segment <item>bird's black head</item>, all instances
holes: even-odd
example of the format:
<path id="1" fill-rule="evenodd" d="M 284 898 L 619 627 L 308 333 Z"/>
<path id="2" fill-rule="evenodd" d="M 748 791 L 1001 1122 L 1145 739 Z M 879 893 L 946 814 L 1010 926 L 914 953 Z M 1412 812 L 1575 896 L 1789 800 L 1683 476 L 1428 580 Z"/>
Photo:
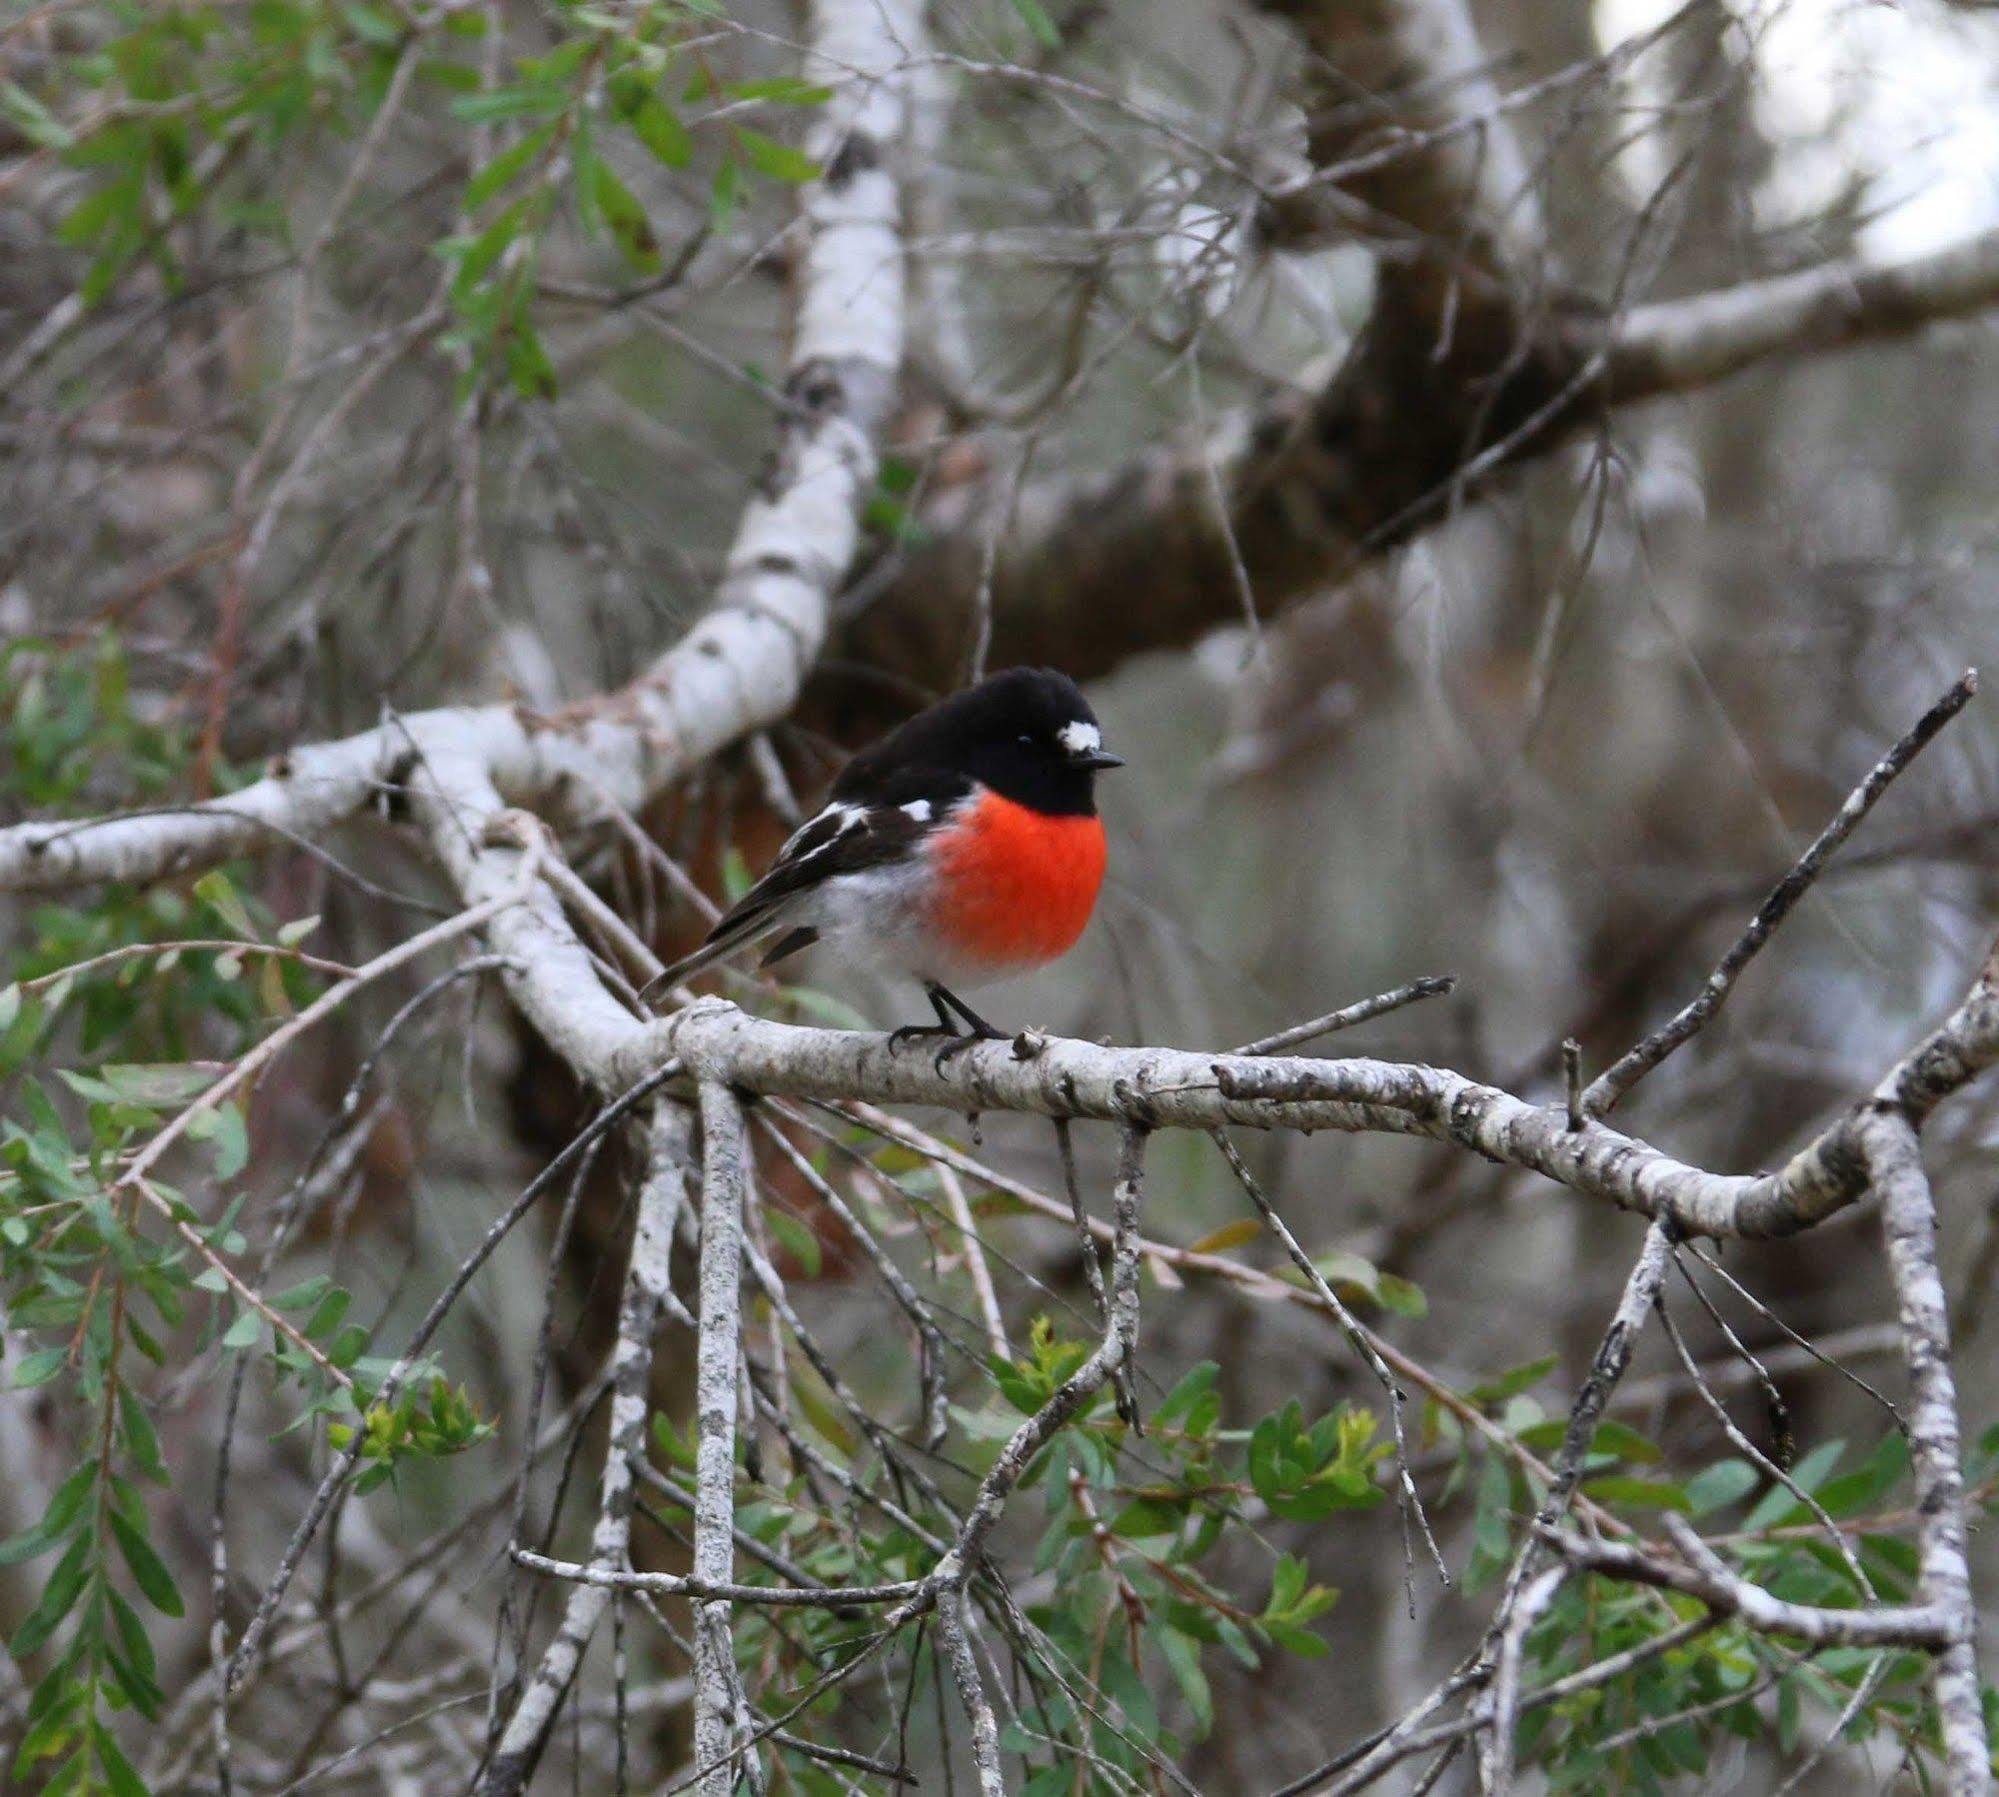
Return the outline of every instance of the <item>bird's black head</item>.
<path id="1" fill-rule="evenodd" d="M 898 762 L 917 762 L 969 776 L 1007 797 L 1049 815 L 1093 815 L 1096 772 L 1123 764 L 1120 758 L 1104 751 L 1098 720 L 1074 680 L 1050 669 L 1015 668 L 991 676 L 913 718 L 880 747 Z"/>

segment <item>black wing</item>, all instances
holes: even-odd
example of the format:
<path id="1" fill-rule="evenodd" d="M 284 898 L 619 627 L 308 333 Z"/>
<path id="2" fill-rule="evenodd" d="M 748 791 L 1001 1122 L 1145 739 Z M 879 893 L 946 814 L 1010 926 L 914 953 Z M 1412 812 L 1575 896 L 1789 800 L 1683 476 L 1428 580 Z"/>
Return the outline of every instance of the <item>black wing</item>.
<path id="1" fill-rule="evenodd" d="M 967 779 L 932 769 L 910 768 L 865 781 L 865 798 L 853 791 L 851 764 L 834 787 L 831 801 L 788 839 L 769 868 L 717 922 L 699 949 L 656 976 L 646 991 L 675 982 L 779 927 L 800 899 L 829 879 L 870 870 L 909 858 L 948 808 L 971 790 Z M 766 959 L 766 963 L 808 946 L 817 936 L 808 929 L 793 928 Z"/>

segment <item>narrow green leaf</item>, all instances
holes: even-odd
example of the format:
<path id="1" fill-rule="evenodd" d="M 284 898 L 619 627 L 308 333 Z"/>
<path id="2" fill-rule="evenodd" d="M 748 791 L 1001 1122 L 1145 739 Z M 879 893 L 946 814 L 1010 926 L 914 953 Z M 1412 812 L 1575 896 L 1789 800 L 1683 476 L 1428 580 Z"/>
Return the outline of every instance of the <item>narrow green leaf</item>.
<path id="1" fill-rule="evenodd" d="M 1756 1487 L 1760 1475 L 1747 1461 L 1731 1458 L 1706 1468 L 1687 1481 L 1685 1489 L 1693 1515 L 1704 1516 L 1727 1507 L 1743 1498 Z"/>
<path id="2" fill-rule="evenodd" d="M 455 116 L 470 124 L 533 116 L 548 116 L 563 111 L 569 103 L 570 95 L 559 87 L 517 87 L 493 89 L 454 100 L 451 109 Z"/>
<path id="3" fill-rule="evenodd" d="M 659 245 L 645 208 L 605 160 L 593 155 L 579 160 L 589 196 L 601 215 L 608 231 L 634 266 L 644 272 L 656 272 L 661 265 Z"/>
<path id="4" fill-rule="evenodd" d="M 114 1506 L 108 1509 L 112 1530 L 135 1581 L 143 1595 L 161 1612 L 171 1617 L 180 1617 L 184 1612 L 184 1606 L 170 1571 L 142 1530 Z"/>
<path id="5" fill-rule="evenodd" d="M 832 97 L 833 90 L 829 87 L 812 84 L 797 77 L 780 76 L 725 84 L 723 91 L 729 98 L 741 100 L 761 100 L 781 104 L 810 107 L 821 105 Z"/>
<path id="6" fill-rule="evenodd" d="M 648 95 L 637 103 L 626 117 L 627 126 L 645 147 L 662 163 L 671 167 L 684 167 L 692 160 L 694 141 L 677 114 L 655 95 Z"/>
<path id="7" fill-rule="evenodd" d="M 36 1351 L 22 1358 L 15 1367 L 12 1382 L 14 1389 L 31 1389 L 47 1383 L 61 1371 L 67 1357 L 67 1349 L 56 1347 Z"/>
<path id="8" fill-rule="evenodd" d="M 50 1576 L 35 1607 L 10 1642 L 10 1652 L 17 1661 L 25 1660 L 47 1642 L 75 1605 L 88 1577 L 94 1544 L 90 1532 L 79 1533 Z"/>
<path id="9" fill-rule="evenodd" d="M 330 1276 L 319 1274 L 266 1299 L 271 1307 L 280 1311 L 306 1310 L 315 1307 L 332 1287 Z"/>
<path id="10" fill-rule="evenodd" d="M 734 133 L 737 142 L 751 166 L 770 178 L 794 184 L 802 184 L 816 179 L 822 173 L 819 164 L 801 150 L 747 127 L 737 126 Z"/>
<path id="11" fill-rule="evenodd" d="M 150 1797 L 147 1787 L 125 1757 L 109 1730 L 97 1725 L 92 1729 L 100 1767 L 112 1797 Z"/>
<path id="12" fill-rule="evenodd" d="M 1058 49 L 1061 44 L 1061 34 L 1052 19 L 1038 0 L 1011 0 L 1015 10 L 1034 36 L 1046 49 Z"/>
<path id="13" fill-rule="evenodd" d="M 466 185 L 463 205 L 468 212 L 477 211 L 520 176 L 552 138 L 558 126 L 553 121 L 527 134 L 492 158 Z M 299 940 L 318 924 L 319 918 L 315 917 L 287 925 L 279 931 L 279 939 L 288 946 Z"/>
<path id="14" fill-rule="evenodd" d="M 1207 1254 L 1222 1254 L 1233 1248 L 1245 1245 L 1259 1238 L 1263 1232 L 1263 1223 L 1256 1216 L 1236 1219 L 1213 1230 L 1189 1245 L 1189 1251 Z"/>

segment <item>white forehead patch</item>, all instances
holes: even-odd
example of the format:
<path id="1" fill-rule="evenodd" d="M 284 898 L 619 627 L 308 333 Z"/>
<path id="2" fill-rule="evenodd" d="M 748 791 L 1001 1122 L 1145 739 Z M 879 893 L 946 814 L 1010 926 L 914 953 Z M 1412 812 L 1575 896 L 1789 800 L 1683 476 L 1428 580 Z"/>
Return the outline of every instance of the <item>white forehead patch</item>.
<path id="1" fill-rule="evenodd" d="M 1066 723 L 1057 733 L 1057 740 L 1064 751 L 1073 756 L 1078 756 L 1097 750 L 1101 747 L 1101 732 L 1096 725 L 1079 720 Z"/>
<path id="2" fill-rule="evenodd" d="M 903 813 L 917 823 L 924 823 L 929 821 L 932 815 L 932 807 L 930 801 L 923 799 L 917 799 L 904 804 L 900 808 Z"/>

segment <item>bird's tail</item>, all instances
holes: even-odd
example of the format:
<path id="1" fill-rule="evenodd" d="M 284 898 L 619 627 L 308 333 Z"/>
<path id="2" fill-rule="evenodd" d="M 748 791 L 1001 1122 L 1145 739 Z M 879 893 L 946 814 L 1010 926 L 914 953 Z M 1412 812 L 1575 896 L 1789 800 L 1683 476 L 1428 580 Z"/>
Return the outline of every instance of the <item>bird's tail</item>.
<path id="1" fill-rule="evenodd" d="M 772 929 L 779 919 L 766 912 L 734 920 L 725 917 L 697 949 L 666 967 L 645 984 L 637 995 L 641 1003 L 649 1002 L 653 997 L 730 955 Z"/>

